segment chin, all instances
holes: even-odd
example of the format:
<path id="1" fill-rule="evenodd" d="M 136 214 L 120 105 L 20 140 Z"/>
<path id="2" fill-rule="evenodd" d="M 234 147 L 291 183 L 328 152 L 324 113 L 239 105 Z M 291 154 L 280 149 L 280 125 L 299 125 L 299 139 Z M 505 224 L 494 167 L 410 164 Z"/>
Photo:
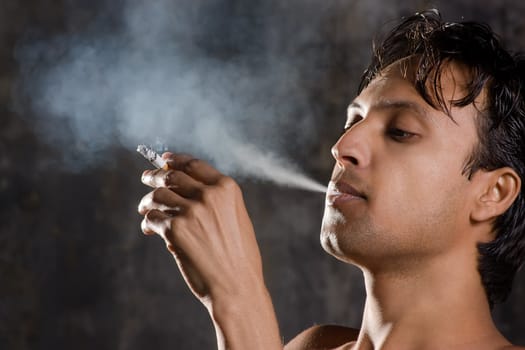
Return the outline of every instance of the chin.
<path id="1" fill-rule="evenodd" d="M 324 213 L 322 223 L 320 238 L 321 245 L 325 251 L 332 255 L 337 256 L 342 254 L 338 242 L 338 231 L 342 230 L 344 226 L 346 221 L 342 213 L 334 208 L 329 206 L 327 206 Z"/>
<path id="2" fill-rule="evenodd" d="M 346 263 L 355 264 L 355 262 L 350 255 L 341 248 L 340 244 L 340 240 L 337 232 L 324 230 L 321 230 L 320 239 L 321 245 L 326 252 L 331 255 L 337 259 Z"/>
<path id="3" fill-rule="evenodd" d="M 374 236 L 372 228 L 366 220 L 354 222 L 354 220 L 350 221 L 344 216 L 342 212 L 330 206 L 326 206 L 320 234 L 320 244 L 327 253 L 344 262 L 359 266 L 371 252 L 371 244 Z"/>
<path id="4" fill-rule="evenodd" d="M 322 230 L 321 233 L 320 238 L 320 242 L 323 249 L 329 254 L 334 256 L 338 258 L 340 258 L 342 254 L 342 252 L 339 247 L 336 233 L 328 231 Z"/>
<path id="5" fill-rule="evenodd" d="M 340 243 L 340 239 L 338 231 L 327 227 L 323 225 L 320 235 L 320 242 L 323 249 L 329 254 L 340 260 L 345 262 L 349 262 L 348 258 L 341 248 Z"/>

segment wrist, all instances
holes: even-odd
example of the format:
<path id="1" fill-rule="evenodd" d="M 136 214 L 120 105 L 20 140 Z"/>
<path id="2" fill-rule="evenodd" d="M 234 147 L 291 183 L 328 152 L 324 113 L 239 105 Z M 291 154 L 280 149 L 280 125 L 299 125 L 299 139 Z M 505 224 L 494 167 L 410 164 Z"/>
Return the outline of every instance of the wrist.
<path id="1" fill-rule="evenodd" d="M 282 350 L 282 345 L 277 322 L 270 295 L 267 289 L 263 284 L 258 286 L 254 286 L 244 293 L 217 296 L 206 305 L 215 326 L 219 345 L 219 349 L 261 349 L 270 350 L 277 349 Z"/>

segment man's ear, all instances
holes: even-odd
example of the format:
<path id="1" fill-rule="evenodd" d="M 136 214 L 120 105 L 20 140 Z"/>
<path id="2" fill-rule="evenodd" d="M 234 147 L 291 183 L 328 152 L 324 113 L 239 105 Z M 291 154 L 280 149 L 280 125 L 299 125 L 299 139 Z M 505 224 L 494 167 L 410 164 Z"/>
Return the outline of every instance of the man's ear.
<path id="1" fill-rule="evenodd" d="M 504 167 L 489 171 L 480 170 L 473 178 L 474 181 L 480 181 L 479 186 L 475 186 L 479 188 L 471 214 L 471 220 L 477 222 L 481 222 L 494 219 L 504 213 L 512 204 L 520 192 L 521 186 L 521 180 L 517 173 L 512 168 Z"/>

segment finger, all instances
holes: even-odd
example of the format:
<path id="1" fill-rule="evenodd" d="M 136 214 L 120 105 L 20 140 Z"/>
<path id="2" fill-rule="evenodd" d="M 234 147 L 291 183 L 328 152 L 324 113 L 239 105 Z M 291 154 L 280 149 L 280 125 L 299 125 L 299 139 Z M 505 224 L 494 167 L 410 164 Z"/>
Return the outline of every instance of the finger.
<path id="1" fill-rule="evenodd" d="M 148 211 L 153 210 L 161 210 L 169 214 L 179 213 L 183 211 L 188 205 L 188 201 L 176 193 L 167 188 L 159 188 L 145 195 L 141 200 L 138 207 L 138 211 L 141 215 L 145 215 Z"/>
<path id="2" fill-rule="evenodd" d="M 163 159 L 167 161 L 169 166 L 173 169 L 179 169 L 179 170 L 183 167 L 185 163 L 196 157 L 194 157 L 188 154 L 177 154 L 170 152 L 164 152 L 161 156 Z"/>
<path id="3" fill-rule="evenodd" d="M 154 188 L 159 187 L 166 187 L 161 184 L 161 182 L 156 180 L 162 177 L 162 175 L 166 174 L 167 170 L 161 168 L 159 169 L 150 169 L 143 171 L 141 178 L 141 182 L 146 185 Z"/>
<path id="4" fill-rule="evenodd" d="M 154 188 L 161 187 L 168 187 L 164 180 L 164 176 L 171 170 L 168 168 L 159 168 L 157 169 L 148 169 L 143 172 L 141 178 L 142 183 L 146 185 Z"/>
<path id="5" fill-rule="evenodd" d="M 162 237 L 166 240 L 166 234 L 170 227 L 170 223 L 172 218 L 171 216 L 159 210 L 154 209 L 147 212 L 144 218 L 141 223 L 141 228 L 144 233 L 148 235 L 157 234 Z"/>
<path id="6" fill-rule="evenodd" d="M 214 185 L 220 180 L 223 175 L 216 169 L 204 161 L 187 155 L 180 155 L 167 152 L 161 156 L 167 161 L 170 168 L 184 172 L 196 180 L 208 185 Z"/>
<path id="7" fill-rule="evenodd" d="M 203 184 L 182 171 L 169 169 L 171 170 L 166 171 L 162 170 L 162 171 L 155 170 L 151 171 L 147 170 L 142 174 L 142 182 L 147 185 L 155 188 L 166 187 L 170 188 L 173 191 L 186 198 L 195 198 L 199 196 L 202 190 Z"/>

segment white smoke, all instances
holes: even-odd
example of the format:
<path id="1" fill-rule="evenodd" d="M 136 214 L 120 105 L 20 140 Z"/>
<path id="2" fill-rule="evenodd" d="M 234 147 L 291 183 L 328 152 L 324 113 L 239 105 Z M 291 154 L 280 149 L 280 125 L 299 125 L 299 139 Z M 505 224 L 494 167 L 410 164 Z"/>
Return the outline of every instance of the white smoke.
<path id="1" fill-rule="evenodd" d="M 105 150 L 116 145 L 134 150 L 137 144 L 164 140 L 172 151 L 198 154 L 210 158 L 219 169 L 227 173 L 271 180 L 279 184 L 323 191 L 325 187 L 307 178 L 283 155 L 282 148 L 299 145 L 315 135 L 312 126 L 313 116 L 309 112 L 308 99 L 300 85 L 300 65 L 289 52 L 277 52 L 282 48 L 272 39 L 271 20 L 248 21 L 242 16 L 232 16 L 236 25 L 230 25 L 227 10 L 221 17 L 214 12 L 219 11 L 217 0 L 209 5 L 180 0 L 163 0 L 141 1 L 126 0 L 120 3 L 119 8 L 105 7 L 113 10 L 111 16 L 103 14 L 82 30 L 44 40 L 28 40 L 20 45 L 17 55 L 22 71 L 20 86 L 30 104 L 34 121 L 41 136 L 62 149 L 65 163 L 70 168 L 79 170 L 104 158 Z M 309 36 L 303 33 L 303 42 Z"/>

